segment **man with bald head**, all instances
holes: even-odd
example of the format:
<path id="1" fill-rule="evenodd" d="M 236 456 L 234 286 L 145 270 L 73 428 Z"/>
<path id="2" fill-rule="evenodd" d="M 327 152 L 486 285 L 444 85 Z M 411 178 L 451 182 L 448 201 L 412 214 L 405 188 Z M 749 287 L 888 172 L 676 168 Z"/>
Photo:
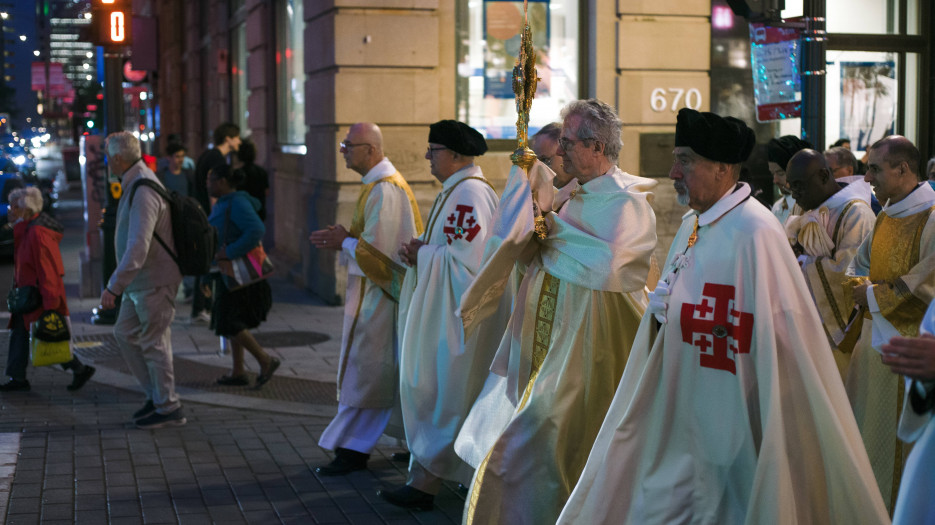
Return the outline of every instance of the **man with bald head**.
<path id="1" fill-rule="evenodd" d="M 805 279 L 817 307 L 842 378 L 846 375 L 852 343 L 840 349 L 854 304 L 852 296 L 839 284 L 845 280 L 846 271 L 862 242 L 872 229 L 875 218 L 870 202 L 870 186 L 863 181 L 847 183 L 834 177 L 834 170 L 826 164 L 826 156 L 812 149 L 803 149 L 793 156 L 786 171 L 787 184 L 792 195 L 805 212 L 801 215 L 791 216 L 785 226 L 787 235 L 800 264 Z"/>
<path id="2" fill-rule="evenodd" d="M 779 222 L 751 196 L 750 186 L 738 180 L 741 166 L 755 145 L 755 133 L 740 120 L 684 108 L 678 113 L 673 164 L 669 174 L 681 201 L 692 209 L 685 215 L 637 333 L 627 366 L 579 480 L 557 523 L 621 523 L 647 525 L 677 523 L 883 523 L 888 520 L 817 313 Z"/>
<path id="3" fill-rule="evenodd" d="M 848 272 L 855 277 L 847 282 L 852 286 L 854 302 L 860 305 L 860 313 L 853 329 L 861 334 L 854 349 L 845 384 L 884 500 L 891 510 L 898 493 L 900 473 L 908 451 L 896 435 L 900 406 L 906 400 L 903 380 L 880 361 L 880 353 L 883 345 L 895 336 L 916 337 L 927 306 L 935 296 L 935 191 L 919 177 L 921 158 L 919 150 L 905 137 L 892 135 L 878 141 L 869 148 L 868 170 L 865 177 L 885 206 L 879 215 L 872 231 L 861 245 Z"/>
<path id="4" fill-rule="evenodd" d="M 404 179 L 384 154 L 382 133 L 376 124 L 364 122 L 352 125 L 339 147 L 347 167 L 361 175 L 362 186 L 349 230 L 340 224 L 310 233 L 309 241 L 316 249 L 338 251 L 348 271 L 342 344 L 337 380 L 339 412 L 322 434 L 319 445 L 335 451 L 335 459 L 328 465 L 319 466 L 316 471 L 319 475 L 334 476 L 365 468 L 370 453 L 385 429 L 398 398 L 398 347 L 395 327 L 400 290 L 406 269 L 396 251 L 399 245 L 422 232 L 422 221 L 413 193 Z"/>

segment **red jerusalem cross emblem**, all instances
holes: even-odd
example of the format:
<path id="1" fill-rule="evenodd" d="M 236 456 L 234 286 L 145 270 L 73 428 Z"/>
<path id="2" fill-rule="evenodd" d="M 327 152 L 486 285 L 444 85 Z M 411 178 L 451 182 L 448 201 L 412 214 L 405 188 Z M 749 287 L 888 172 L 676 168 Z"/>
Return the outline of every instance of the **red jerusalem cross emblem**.
<path id="1" fill-rule="evenodd" d="M 481 226 L 476 221 L 473 215 L 474 207 L 465 205 L 456 205 L 456 213 L 452 213 L 447 219 L 447 223 L 442 230 L 446 234 L 448 245 L 454 240 L 465 238 L 467 242 L 471 242 L 481 230 Z"/>
<path id="2" fill-rule="evenodd" d="M 700 350 L 700 366 L 728 371 L 736 375 L 735 355 L 749 353 L 753 330 L 754 318 L 753 314 L 738 311 L 735 307 L 735 286 L 705 283 L 700 305 L 683 304 L 681 311 L 681 326 L 683 341 L 692 344 Z"/>

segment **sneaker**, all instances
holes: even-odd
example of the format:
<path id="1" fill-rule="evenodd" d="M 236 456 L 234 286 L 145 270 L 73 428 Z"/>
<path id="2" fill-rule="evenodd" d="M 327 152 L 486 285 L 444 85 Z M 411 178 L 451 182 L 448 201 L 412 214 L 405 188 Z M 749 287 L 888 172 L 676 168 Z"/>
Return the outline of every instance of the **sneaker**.
<path id="1" fill-rule="evenodd" d="M 26 391 L 30 391 L 31 387 L 29 382 L 25 379 L 11 379 L 10 381 L 4 384 L 0 384 L 0 392 Z"/>
<path id="2" fill-rule="evenodd" d="M 157 429 L 166 427 L 179 426 L 184 426 L 187 422 L 181 407 L 173 412 L 168 414 L 162 414 L 155 412 L 145 417 L 136 421 L 137 428 L 142 429 Z"/>
<path id="3" fill-rule="evenodd" d="M 134 421 L 148 416 L 155 413 L 155 408 L 154 404 L 152 400 L 147 400 L 146 404 L 139 410 L 134 413 L 132 417 Z"/>
<path id="4" fill-rule="evenodd" d="M 94 374 L 97 370 L 93 367 L 88 365 L 84 365 L 81 371 L 74 371 L 72 383 L 66 387 L 68 391 L 76 391 L 82 388 L 86 383 Z"/>
<path id="5" fill-rule="evenodd" d="M 211 320 L 211 314 L 207 310 L 203 310 L 190 318 L 190 324 L 209 324 Z"/>

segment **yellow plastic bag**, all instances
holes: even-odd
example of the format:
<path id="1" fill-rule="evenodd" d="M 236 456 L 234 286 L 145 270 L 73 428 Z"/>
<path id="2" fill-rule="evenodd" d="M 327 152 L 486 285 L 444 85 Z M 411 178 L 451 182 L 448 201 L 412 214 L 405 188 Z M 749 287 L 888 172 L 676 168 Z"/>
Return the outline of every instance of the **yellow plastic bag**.
<path id="1" fill-rule="evenodd" d="M 35 335 L 35 323 L 32 324 L 30 338 L 30 355 L 32 363 L 34 367 L 54 365 L 68 362 L 72 360 L 72 354 L 70 340 L 50 342 L 39 340 Z"/>

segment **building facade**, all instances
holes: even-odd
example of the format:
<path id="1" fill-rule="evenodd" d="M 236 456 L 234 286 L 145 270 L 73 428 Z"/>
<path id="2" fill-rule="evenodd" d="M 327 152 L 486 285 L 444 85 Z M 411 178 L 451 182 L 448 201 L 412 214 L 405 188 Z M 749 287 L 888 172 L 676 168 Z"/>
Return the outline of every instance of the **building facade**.
<path id="1" fill-rule="evenodd" d="M 386 154 L 411 184 L 425 214 L 439 188 L 424 159 L 429 123 L 450 117 L 466 121 L 486 134 L 492 150 L 477 161 L 496 188 L 504 185 L 510 167 L 509 154 L 515 147 L 515 111 L 508 86 L 522 21 L 522 1 L 483 0 L 163 0 L 154 5 L 158 26 L 158 80 L 153 88 L 159 111 L 159 134 L 181 133 L 193 157 L 210 145 L 212 129 L 222 121 L 234 121 L 258 144 L 259 159 L 272 176 L 266 242 L 297 284 L 332 302 L 341 302 L 345 276 L 333 252 L 321 253 L 307 245 L 308 232 L 336 223 L 349 224 L 359 188 L 360 175 L 345 168 L 338 147 L 351 123 L 373 120 L 383 128 Z M 533 107 L 532 130 L 558 118 L 561 105 L 575 98 L 597 97 L 616 107 L 624 123 L 621 168 L 635 174 L 660 178 L 655 200 L 660 243 L 656 255 L 663 258 L 685 210 L 676 204 L 674 190 L 666 177 L 671 160 L 676 112 L 683 106 L 737 116 L 755 123 L 747 22 L 727 12 L 724 0 L 531 0 L 528 16 L 539 55 L 540 89 Z M 872 120 L 889 119 L 890 129 L 916 140 L 925 155 L 932 154 L 932 108 L 926 95 L 932 85 L 932 15 L 928 0 L 860 0 L 870 20 L 858 19 L 849 0 L 827 0 L 828 48 L 827 144 L 838 138 L 841 123 L 858 113 Z M 842 99 L 842 85 L 851 85 L 848 75 L 867 76 L 865 92 L 889 88 L 886 98 L 858 107 Z M 799 120 L 754 124 L 761 144 L 780 134 L 798 133 Z M 748 164 L 753 177 L 768 178 L 762 146 Z M 801 15 L 801 3 L 787 0 L 787 16 Z M 860 143 L 876 138 L 871 131 Z"/>

